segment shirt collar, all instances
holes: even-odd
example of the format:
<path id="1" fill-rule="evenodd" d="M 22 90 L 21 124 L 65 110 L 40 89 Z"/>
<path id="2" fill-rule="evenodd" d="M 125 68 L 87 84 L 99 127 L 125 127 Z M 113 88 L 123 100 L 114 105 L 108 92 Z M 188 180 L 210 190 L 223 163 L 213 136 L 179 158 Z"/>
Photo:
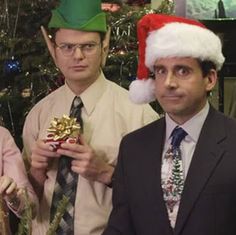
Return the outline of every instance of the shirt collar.
<path id="1" fill-rule="evenodd" d="M 83 106 L 88 115 L 90 115 L 94 109 L 97 102 L 100 98 L 104 92 L 106 87 L 106 80 L 102 71 L 99 76 L 95 81 L 95 82 L 88 87 L 84 92 L 80 94 L 80 97 L 83 103 Z M 66 98 L 68 102 L 67 103 L 71 105 L 72 102 L 75 96 L 76 96 L 66 83 L 65 84 L 65 92 Z"/>
<path id="2" fill-rule="evenodd" d="M 180 125 L 188 134 L 189 135 L 185 137 L 187 138 L 191 138 L 193 140 L 191 141 L 197 142 L 198 139 L 203 125 L 209 111 L 209 104 L 207 101 L 203 109 L 195 115 L 189 120 L 182 125 Z M 165 117 L 166 123 L 166 141 L 169 139 L 172 132 L 175 127 L 179 125 L 178 124 L 173 121 L 167 113 L 166 113 Z"/>
<path id="3" fill-rule="evenodd" d="M 64 89 L 65 98 L 66 100 L 65 105 L 66 105 L 65 109 L 67 112 L 69 116 L 71 105 L 75 96 L 75 95 L 72 90 L 71 90 L 67 84 L 66 82 L 65 84 Z"/>

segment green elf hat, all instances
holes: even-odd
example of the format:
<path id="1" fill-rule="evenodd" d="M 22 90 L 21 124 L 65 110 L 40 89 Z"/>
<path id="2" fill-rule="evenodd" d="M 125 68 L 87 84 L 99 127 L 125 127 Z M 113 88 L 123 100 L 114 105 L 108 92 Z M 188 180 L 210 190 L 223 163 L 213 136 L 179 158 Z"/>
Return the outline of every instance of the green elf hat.
<path id="1" fill-rule="evenodd" d="M 101 0 L 61 0 L 59 7 L 52 11 L 52 16 L 48 26 L 50 28 L 63 28 L 79 30 L 84 31 L 91 31 L 106 32 L 107 30 L 106 20 L 106 16 L 104 12 L 102 12 L 101 5 Z"/>

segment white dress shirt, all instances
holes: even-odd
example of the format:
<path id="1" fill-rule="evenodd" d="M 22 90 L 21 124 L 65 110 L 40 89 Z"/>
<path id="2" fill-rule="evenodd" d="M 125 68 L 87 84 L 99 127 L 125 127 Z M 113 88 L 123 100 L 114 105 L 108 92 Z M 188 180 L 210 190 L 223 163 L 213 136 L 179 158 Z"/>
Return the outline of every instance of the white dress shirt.
<path id="1" fill-rule="evenodd" d="M 182 125 L 179 125 L 172 120 L 168 114 L 165 115 L 166 123 L 166 134 L 164 147 L 162 156 L 162 160 L 170 146 L 171 142 L 171 134 L 175 127 L 179 126 L 187 132 L 187 133 L 186 137 L 182 140 L 180 146 L 182 161 L 184 179 L 186 178 L 191 162 L 193 155 L 201 130 L 206 118 L 209 111 L 209 103 L 207 102 L 203 109 L 194 116 L 189 120 Z M 169 218 L 172 228 L 174 228 L 178 212 L 179 206 L 179 201 L 174 207 L 173 212 L 169 212 Z M 162 167 L 162 179 L 166 179 L 166 177 L 168 177 L 169 168 L 167 167 Z"/>

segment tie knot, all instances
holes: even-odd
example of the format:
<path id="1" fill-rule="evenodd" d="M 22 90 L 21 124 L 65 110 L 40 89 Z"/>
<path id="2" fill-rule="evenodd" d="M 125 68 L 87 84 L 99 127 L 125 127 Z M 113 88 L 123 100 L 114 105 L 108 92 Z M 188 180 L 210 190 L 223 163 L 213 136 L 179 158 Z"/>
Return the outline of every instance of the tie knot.
<path id="1" fill-rule="evenodd" d="M 81 128 L 81 132 L 83 132 L 83 123 L 81 115 L 81 110 L 83 106 L 83 102 L 82 102 L 81 98 L 76 96 L 73 101 L 71 107 L 70 113 L 70 117 L 72 117 L 76 118 L 78 123 L 80 124 Z"/>
<path id="2" fill-rule="evenodd" d="M 83 104 L 81 98 L 76 96 L 73 100 L 72 103 L 70 113 L 70 117 L 78 117 L 78 115 L 81 115 L 81 109 L 83 106 Z"/>
<path id="3" fill-rule="evenodd" d="M 73 108 L 77 108 L 78 106 L 82 107 L 83 105 L 82 101 L 80 97 L 76 96 L 73 101 L 72 104 Z"/>
<path id="4" fill-rule="evenodd" d="M 179 147 L 181 142 L 187 134 L 181 127 L 176 127 L 172 132 L 171 136 L 172 136 L 171 144 L 174 148 L 178 148 Z"/>

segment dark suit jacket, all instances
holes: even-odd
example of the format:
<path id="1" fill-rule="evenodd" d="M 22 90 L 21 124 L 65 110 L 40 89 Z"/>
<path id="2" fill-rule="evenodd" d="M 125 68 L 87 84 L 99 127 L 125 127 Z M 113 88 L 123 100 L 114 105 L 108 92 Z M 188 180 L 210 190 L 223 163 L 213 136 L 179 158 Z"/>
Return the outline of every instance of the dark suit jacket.
<path id="1" fill-rule="evenodd" d="M 166 207 L 163 198 L 161 184 L 161 160 L 165 130 L 165 119 L 163 118 L 127 135 L 121 142 L 117 166 L 114 177 L 113 208 L 107 227 L 103 235 L 115 235 L 119 234 L 126 235 L 236 235 L 236 122 L 228 118 L 211 107 L 209 113 L 201 131 L 200 135 L 185 182 L 174 232 L 170 226 Z"/>

